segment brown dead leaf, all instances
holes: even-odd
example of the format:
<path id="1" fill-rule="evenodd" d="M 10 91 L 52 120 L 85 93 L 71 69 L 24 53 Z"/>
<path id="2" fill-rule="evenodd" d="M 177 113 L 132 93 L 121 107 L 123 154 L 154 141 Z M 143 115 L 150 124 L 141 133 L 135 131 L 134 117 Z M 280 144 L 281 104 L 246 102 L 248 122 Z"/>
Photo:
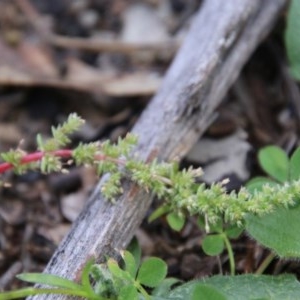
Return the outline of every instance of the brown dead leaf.
<path id="1" fill-rule="evenodd" d="M 66 234 L 69 232 L 71 225 L 72 224 L 58 224 L 57 226 L 50 228 L 40 228 L 39 233 L 40 234 L 47 238 L 47 239 L 51 241 L 56 245 L 58 245 Z"/>
<path id="2" fill-rule="evenodd" d="M 0 217 L 7 223 L 11 225 L 18 225 L 22 224 L 25 220 L 25 209 L 24 205 L 21 201 L 17 200 L 10 199 L 6 201 L 2 199 L 0 203 Z"/>
<path id="3" fill-rule="evenodd" d="M 116 96 L 126 96 L 151 95 L 156 92 L 162 79 L 157 75 L 150 72 L 137 72 L 120 74 L 105 73 L 82 62 L 74 58 L 66 60 L 67 74 L 62 78 L 55 66 L 55 63 L 46 50 L 37 45 L 22 42 L 18 48 L 10 48 L 4 42 L 0 40 L 0 85 L 5 86 L 41 86 L 92 93 L 97 95 Z"/>
<path id="4" fill-rule="evenodd" d="M 0 123 L 0 141 L 7 143 L 16 144 L 18 144 L 22 138 L 23 136 L 21 132 L 20 133 L 20 129 L 16 124 L 6 123 Z"/>
<path id="5" fill-rule="evenodd" d="M 82 210 L 87 200 L 87 193 L 83 191 L 78 191 L 80 192 L 73 193 L 62 197 L 61 202 L 61 210 L 64 217 L 70 221 L 73 222 L 77 217 Z"/>

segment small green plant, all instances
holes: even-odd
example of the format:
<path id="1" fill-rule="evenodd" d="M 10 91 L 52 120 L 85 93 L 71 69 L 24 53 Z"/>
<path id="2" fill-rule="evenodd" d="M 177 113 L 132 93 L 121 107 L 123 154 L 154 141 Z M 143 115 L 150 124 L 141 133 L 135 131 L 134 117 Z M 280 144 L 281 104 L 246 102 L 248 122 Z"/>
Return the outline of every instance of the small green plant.
<path id="1" fill-rule="evenodd" d="M 177 164 L 154 161 L 146 164 L 130 153 L 137 140 L 135 136 L 129 135 L 114 144 L 108 142 L 98 143 L 80 144 L 74 149 L 65 149 L 70 140 L 68 136 L 78 129 L 84 121 L 75 114 L 71 114 L 64 124 L 52 129 L 53 137 L 45 142 L 40 135 L 37 139 L 38 151 L 29 154 L 19 149 L 10 151 L 1 155 L 4 161 L 0 166 L 0 173 L 12 169 L 19 174 L 31 169 L 39 169 L 45 173 L 64 170 L 64 159 L 73 160 L 76 165 L 94 165 L 100 175 L 108 171 L 111 175 L 102 188 L 102 192 L 109 201 L 113 201 L 118 194 L 122 192 L 121 178 L 125 176 L 147 191 L 154 191 L 163 202 L 162 206 L 157 209 L 150 218 L 152 220 L 165 214 L 171 227 L 176 230 L 181 230 L 188 216 L 196 216 L 200 227 L 208 234 L 202 241 L 202 248 L 206 254 L 215 256 L 227 249 L 230 264 L 231 276 L 214 276 L 208 279 L 198 280 L 182 284 L 176 279 L 166 278 L 167 270 L 166 265 L 160 258 L 149 258 L 140 264 L 140 257 L 123 251 L 123 263 L 121 267 L 116 260 L 109 258 L 105 264 L 100 265 L 89 262 L 83 270 L 80 284 L 53 275 L 43 274 L 22 274 L 18 276 L 22 281 L 50 286 L 46 288 L 26 288 L 10 292 L 0 293 L 0 300 L 17 298 L 45 293 L 74 295 L 90 299 L 201 299 L 250 299 L 241 296 L 241 291 L 249 286 L 253 289 L 251 296 L 257 299 L 279 299 L 284 292 L 288 296 L 284 299 L 300 299 L 300 285 L 293 276 L 282 276 L 278 277 L 250 275 L 234 276 L 235 270 L 234 255 L 230 240 L 238 237 L 244 229 L 263 245 L 270 248 L 278 255 L 284 258 L 300 258 L 300 249 L 298 233 L 300 182 L 300 149 L 297 149 L 289 159 L 282 149 L 272 146 L 266 147 L 259 152 L 259 161 L 262 168 L 270 177 L 262 177 L 252 180 L 248 185 L 248 189 L 244 188 L 237 192 L 227 193 L 223 182 L 214 184 L 208 188 L 201 184 L 196 183 L 195 179 L 202 174 L 201 169 L 188 169 L 180 170 Z M 243 288 L 232 292 L 226 288 L 229 283 L 233 286 L 238 285 Z M 274 256 L 273 254 L 256 273 L 260 274 Z M 273 283 L 278 281 L 286 284 L 280 288 L 273 288 Z M 171 288 L 176 282 L 179 287 Z M 272 295 L 268 293 L 272 285 Z"/>
<path id="2" fill-rule="evenodd" d="M 9 292 L 0 293 L 0 300 L 17 299 L 23 297 L 42 294 L 60 294 L 83 297 L 87 299 L 96 300 L 137 300 L 141 299 L 148 300 L 184 300 L 188 299 L 195 300 L 201 299 L 210 300 L 227 300 L 270 299 L 274 300 L 289 299 L 299 299 L 300 295 L 300 285 L 296 278 L 291 275 L 269 276 L 263 275 L 257 276 L 257 275 L 221 276 L 219 275 L 208 278 L 196 280 L 181 284 L 179 280 L 172 278 L 165 278 L 167 271 L 166 263 L 159 258 L 151 257 L 147 259 L 140 264 L 130 252 L 124 251 L 122 254 L 122 266 L 115 260 L 111 258 L 104 264 L 94 264 L 90 260 L 83 269 L 80 285 L 71 281 L 57 276 L 45 274 L 22 274 L 17 276 L 22 280 L 32 283 L 36 283 L 49 286 L 52 288 L 26 288 Z M 172 288 L 175 284 L 178 287 Z M 94 281 L 93 285 L 90 283 Z"/>
<path id="3" fill-rule="evenodd" d="M 100 300 L 113 299 L 141 299 L 141 297 L 146 300 L 151 299 L 149 294 L 145 287 L 153 290 L 153 294 L 159 294 L 168 290 L 170 286 L 178 281 L 173 279 L 166 279 L 167 269 L 166 263 L 161 259 L 153 257 L 148 258 L 139 265 L 139 261 L 128 251 L 122 252 L 123 262 L 123 267 L 121 268 L 116 260 L 109 258 L 105 264 L 94 264 L 91 260 L 86 264 L 83 270 L 81 278 L 81 285 L 66 279 L 54 275 L 31 273 L 18 275 L 18 278 L 27 282 L 41 284 L 45 284 L 53 288 L 26 288 L 16 291 L 8 292 L 0 294 L 0 299 L 14 299 L 31 295 L 46 294 L 62 294 L 74 296 L 78 296 L 93 300 L 96 299 Z M 91 283 L 92 279 L 95 283 L 93 287 Z"/>
<path id="4" fill-rule="evenodd" d="M 246 228 L 248 233 L 264 246 L 270 248 L 278 255 L 285 258 L 299 258 L 300 254 L 300 237 L 299 233 L 300 219 L 299 221 L 300 208 L 299 203 L 300 195 L 295 195 L 298 204 L 287 209 L 283 207 L 274 211 L 262 218 L 250 214 L 246 219 Z M 262 169 L 267 173 L 268 177 L 258 177 L 251 180 L 247 185 L 249 190 L 259 190 L 266 186 L 275 186 L 277 185 L 284 186 L 292 182 L 298 181 L 300 177 L 300 148 L 295 150 L 290 159 L 284 151 L 278 147 L 274 146 L 268 146 L 259 151 L 258 158 Z"/>
<path id="5" fill-rule="evenodd" d="M 91 299 L 96 300 L 96 299 L 103 300 L 107 298 L 101 298 L 96 294 L 91 285 L 90 280 L 90 270 L 92 266 L 92 261 L 89 261 L 85 266 L 82 272 L 81 285 L 67 279 L 53 275 L 48 274 L 36 273 L 27 273 L 21 274 L 17 276 L 20 280 L 31 283 L 42 284 L 49 286 L 48 288 L 36 288 L 30 287 L 17 290 L 9 292 L 0 293 L 0 299 L 2 300 L 17 299 L 29 296 L 43 294 L 61 294 L 73 296 L 78 296 L 83 297 L 87 299 Z"/>

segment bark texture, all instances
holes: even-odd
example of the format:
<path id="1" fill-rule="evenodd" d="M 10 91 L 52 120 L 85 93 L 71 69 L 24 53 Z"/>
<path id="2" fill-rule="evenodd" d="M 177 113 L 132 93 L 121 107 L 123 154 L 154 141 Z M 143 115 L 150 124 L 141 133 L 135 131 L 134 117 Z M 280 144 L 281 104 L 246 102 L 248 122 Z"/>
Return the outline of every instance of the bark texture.
<path id="1" fill-rule="evenodd" d="M 203 133 L 209 124 L 216 108 L 238 75 L 243 66 L 262 39 L 269 33 L 278 15 L 286 4 L 288 0 L 228 0 L 224 1 L 216 0 L 206 0 L 201 6 L 188 35 L 167 73 L 161 88 L 142 115 L 132 131 L 139 136 L 139 141 L 136 151 L 145 161 L 154 155 L 161 159 L 166 160 L 183 157 Z M 47 266 L 45 272 L 59 275 L 73 279 L 79 280 L 82 268 L 89 258 L 93 256 L 99 260 L 104 255 L 113 255 L 116 249 L 125 248 L 140 224 L 151 203 L 151 196 L 128 182 L 124 182 L 124 193 L 117 201 L 115 205 L 106 202 L 100 194 L 99 189 L 100 184 L 91 197 L 87 205 L 73 225 L 72 229 L 60 245 Z M 34 299 L 67 299 L 66 296 L 39 296 Z"/>

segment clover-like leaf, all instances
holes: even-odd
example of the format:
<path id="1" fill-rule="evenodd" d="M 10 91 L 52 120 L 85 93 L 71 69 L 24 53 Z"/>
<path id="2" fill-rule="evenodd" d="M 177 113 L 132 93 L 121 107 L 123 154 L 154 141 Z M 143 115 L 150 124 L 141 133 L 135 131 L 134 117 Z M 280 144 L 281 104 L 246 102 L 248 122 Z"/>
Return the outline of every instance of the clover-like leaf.
<path id="1" fill-rule="evenodd" d="M 125 265 L 125 270 L 134 278 L 135 278 L 137 270 L 137 266 L 136 264 L 135 257 L 128 251 L 124 251 L 122 255 Z"/>
<path id="2" fill-rule="evenodd" d="M 266 147 L 265 147 L 259 151 L 258 156 L 259 162 L 262 168 L 266 173 L 280 182 L 283 182 L 288 181 L 289 177 L 289 160 L 287 154 L 280 148 L 276 146 L 268 146 Z"/>
<path id="3" fill-rule="evenodd" d="M 136 237 L 134 237 L 131 241 L 127 248 L 127 252 L 128 250 L 133 256 L 135 260 L 135 265 L 138 267 L 140 264 L 142 252 L 141 248 L 138 241 Z"/>
<path id="4" fill-rule="evenodd" d="M 150 257 L 143 262 L 138 272 L 137 279 L 141 284 L 152 288 L 157 286 L 163 281 L 167 274 L 167 267 L 166 263 L 162 260 L 158 258 L 154 257 Z"/>
<path id="5" fill-rule="evenodd" d="M 202 241 L 202 248 L 204 252 L 208 255 L 213 256 L 218 255 L 223 252 L 224 248 L 224 240 L 221 234 L 216 234 L 212 235 L 206 235 Z"/>
<path id="6" fill-rule="evenodd" d="M 258 176 L 251 179 L 247 182 L 246 187 L 248 191 L 253 192 L 256 190 L 261 190 L 263 185 L 267 184 L 271 186 L 274 185 L 278 184 L 278 183 L 271 179 L 266 177 L 260 176 Z"/>
<path id="7" fill-rule="evenodd" d="M 235 225 L 232 225 L 228 227 L 225 231 L 226 236 L 229 238 L 236 239 L 241 235 L 244 230 L 244 227 L 240 227 Z"/>
<path id="8" fill-rule="evenodd" d="M 179 213 L 172 212 L 167 215 L 167 220 L 169 225 L 172 229 L 176 231 L 180 231 L 183 227 L 185 223 L 185 217 L 181 215 L 177 214 Z"/>

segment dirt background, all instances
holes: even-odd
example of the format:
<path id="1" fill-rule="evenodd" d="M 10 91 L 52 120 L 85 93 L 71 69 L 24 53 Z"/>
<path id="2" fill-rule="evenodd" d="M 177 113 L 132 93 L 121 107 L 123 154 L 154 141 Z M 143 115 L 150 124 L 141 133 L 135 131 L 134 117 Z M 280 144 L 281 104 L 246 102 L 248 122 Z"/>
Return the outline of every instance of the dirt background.
<path id="1" fill-rule="evenodd" d="M 19 147 L 29 152 L 36 150 L 36 134 L 41 133 L 44 138 L 50 137 L 50 127 L 63 122 L 71 112 L 76 112 L 86 120 L 84 127 L 72 137 L 72 144 L 108 139 L 115 141 L 128 132 L 159 87 L 164 74 L 188 31 L 194 15 L 201 6 L 201 1 L 193 0 L 50 0 L 1 0 L 0 5 L 0 152 Z M 283 42 L 283 36 L 286 15 L 282 14 L 272 32 L 262 43 L 245 66 L 240 76 L 226 96 L 218 109 L 215 120 L 201 139 L 183 161 L 182 165 L 203 166 L 205 174 L 203 179 L 207 184 L 229 177 L 228 190 L 237 189 L 253 176 L 262 174 L 256 160 L 256 154 L 259 148 L 268 144 L 278 145 L 290 153 L 299 145 L 300 104 L 299 87 L 289 76 Z M 13 277 L 19 272 L 42 271 L 59 243 L 84 205 L 98 180 L 93 169 L 71 166 L 69 174 L 52 174 L 48 176 L 35 172 L 29 172 L 19 177 L 10 172 L 2 175 L 2 181 L 11 186 L 1 188 L 0 209 L 0 290 L 14 289 L 22 284 Z M 220 273 L 228 273 L 228 258 L 226 253 L 216 257 L 206 257 L 201 249 L 202 232 L 197 228 L 195 220 L 191 219 L 182 231 L 177 233 L 169 229 L 163 219 L 150 224 L 145 221 L 136 234 L 145 256 L 154 255 L 165 259 L 169 267 L 169 275 L 185 280 Z M 254 272 L 269 253 L 244 235 L 233 242 L 238 273 Z M 266 271 L 271 274 L 286 272 L 298 273 L 299 262 L 274 260 Z"/>

